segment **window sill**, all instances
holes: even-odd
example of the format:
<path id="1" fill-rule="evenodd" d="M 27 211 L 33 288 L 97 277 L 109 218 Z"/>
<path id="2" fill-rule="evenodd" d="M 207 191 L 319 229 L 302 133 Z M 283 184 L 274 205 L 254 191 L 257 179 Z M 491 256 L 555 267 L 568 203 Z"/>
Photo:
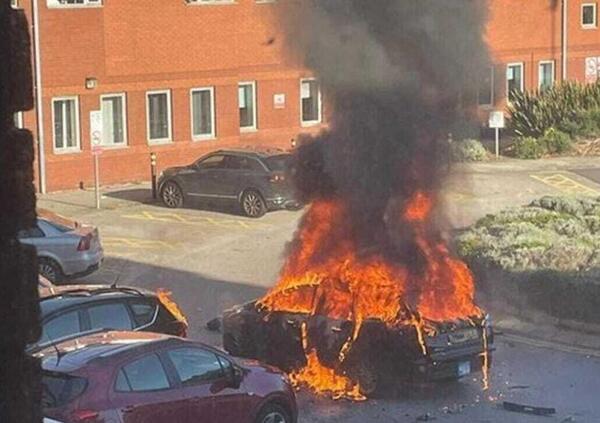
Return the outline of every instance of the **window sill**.
<path id="1" fill-rule="evenodd" d="M 254 127 L 241 127 L 240 129 L 240 133 L 253 133 L 258 132 L 258 128 Z"/>
<path id="2" fill-rule="evenodd" d="M 104 6 L 101 4 L 94 4 L 90 5 L 80 4 L 76 4 L 70 5 L 67 4 L 63 5 L 47 5 L 48 9 L 58 10 L 67 9 L 96 9 L 101 8 Z"/>
<path id="3" fill-rule="evenodd" d="M 172 144 L 173 141 L 170 139 L 155 139 L 151 140 L 148 140 L 148 145 L 153 145 L 151 146 L 158 145 L 165 145 Z"/>
<path id="4" fill-rule="evenodd" d="M 78 146 L 78 148 L 58 149 L 53 149 L 53 153 L 56 155 L 61 155 L 78 154 L 82 152 L 82 151 Z"/>
<path id="5" fill-rule="evenodd" d="M 582 29 L 587 30 L 591 30 L 598 29 L 598 25 L 596 24 L 592 24 L 588 25 L 582 24 L 581 27 Z"/>
<path id="6" fill-rule="evenodd" d="M 194 142 L 198 142 L 215 140 L 217 139 L 215 135 L 213 134 L 209 135 L 197 136 L 192 136 L 192 141 Z"/>
<path id="7" fill-rule="evenodd" d="M 304 127 L 311 127 L 320 125 L 322 122 L 321 120 L 318 120 L 314 121 L 301 121 L 301 126 Z"/>
<path id="8" fill-rule="evenodd" d="M 189 6 L 213 6 L 228 5 L 232 5 L 237 4 L 237 0 L 232 0 L 202 1 L 186 0 L 186 5 Z"/>
<path id="9" fill-rule="evenodd" d="M 128 149 L 129 147 L 129 145 L 125 143 L 126 144 L 120 145 L 102 145 L 98 146 L 100 147 L 104 150 L 117 150 Z"/>

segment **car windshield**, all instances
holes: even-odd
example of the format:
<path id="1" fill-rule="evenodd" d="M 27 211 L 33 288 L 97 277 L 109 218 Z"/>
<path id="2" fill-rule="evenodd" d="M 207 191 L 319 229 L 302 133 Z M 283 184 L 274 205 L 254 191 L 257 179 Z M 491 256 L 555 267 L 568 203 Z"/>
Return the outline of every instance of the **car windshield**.
<path id="1" fill-rule="evenodd" d="M 283 154 L 279 155 L 273 156 L 263 159 L 268 168 L 272 171 L 284 171 L 288 169 L 291 161 L 291 155 L 287 154 Z"/>
<path id="2" fill-rule="evenodd" d="M 42 404 L 44 408 L 55 408 L 67 404 L 76 398 L 84 392 L 87 386 L 87 381 L 85 378 L 54 372 L 45 372 L 42 377 Z"/>

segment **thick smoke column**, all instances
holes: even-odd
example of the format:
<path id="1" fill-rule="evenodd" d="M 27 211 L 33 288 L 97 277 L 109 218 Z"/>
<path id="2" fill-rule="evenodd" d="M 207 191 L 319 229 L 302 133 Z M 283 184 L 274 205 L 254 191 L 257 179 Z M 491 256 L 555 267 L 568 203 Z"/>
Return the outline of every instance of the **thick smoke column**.
<path id="1" fill-rule="evenodd" d="M 304 0 L 285 4 L 282 15 L 288 48 L 304 65 L 313 70 L 321 83 L 326 101 L 324 109 L 331 127 L 313 139 L 303 140 L 296 156 L 298 171 L 296 183 L 303 198 L 308 201 L 320 198 L 336 198 L 347 204 L 347 219 L 340 229 L 348 237 L 348 230 L 359 250 L 371 251 L 375 248 L 379 254 L 414 254 L 410 235 L 401 228 L 400 210 L 417 191 L 435 192 L 446 167 L 447 134 L 457 122 L 465 119 L 476 103 L 479 76 L 488 65 L 487 51 L 483 37 L 487 6 L 485 0 Z M 314 255 L 315 260 L 328 255 L 326 242 Z M 404 262 L 418 262 L 418 257 L 395 257 Z"/>

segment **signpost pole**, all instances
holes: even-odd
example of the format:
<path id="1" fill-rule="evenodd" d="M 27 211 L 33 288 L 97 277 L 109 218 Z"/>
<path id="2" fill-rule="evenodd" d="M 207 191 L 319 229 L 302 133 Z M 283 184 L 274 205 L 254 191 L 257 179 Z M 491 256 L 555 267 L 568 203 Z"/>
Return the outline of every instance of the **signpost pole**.
<path id="1" fill-rule="evenodd" d="M 96 209 L 100 209 L 100 191 L 99 170 L 99 155 L 96 153 L 94 153 L 94 169 L 95 189 L 95 193 Z"/>
<path id="2" fill-rule="evenodd" d="M 499 134 L 500 128 L 495 128 L 495 152 L 496 158 L 499 158 Z"/>

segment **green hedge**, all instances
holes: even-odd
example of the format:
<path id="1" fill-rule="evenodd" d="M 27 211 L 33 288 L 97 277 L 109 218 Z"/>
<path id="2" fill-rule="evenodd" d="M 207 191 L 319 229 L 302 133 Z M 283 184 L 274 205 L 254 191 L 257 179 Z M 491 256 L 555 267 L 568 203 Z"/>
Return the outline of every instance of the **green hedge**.
<path id="1" fill-rule="evenodd" d="M 466 139 L 464 140 L 452 142 L 450 146 L 450 154 L 453 161 L 458 162 L 466 162 L 483 161 L 488 158 L 488 153 L 487 151 L 480 141 L 473 139 Z"/>

